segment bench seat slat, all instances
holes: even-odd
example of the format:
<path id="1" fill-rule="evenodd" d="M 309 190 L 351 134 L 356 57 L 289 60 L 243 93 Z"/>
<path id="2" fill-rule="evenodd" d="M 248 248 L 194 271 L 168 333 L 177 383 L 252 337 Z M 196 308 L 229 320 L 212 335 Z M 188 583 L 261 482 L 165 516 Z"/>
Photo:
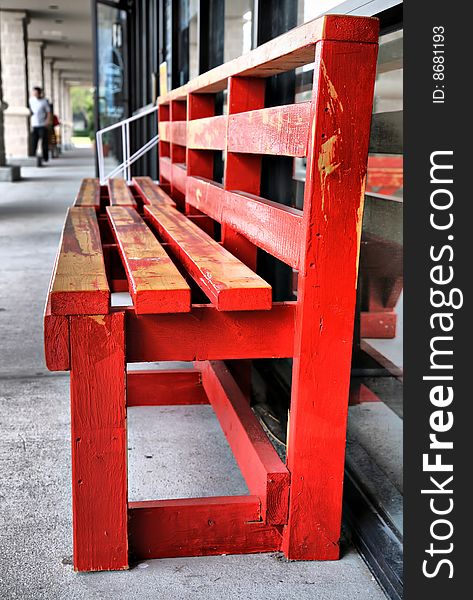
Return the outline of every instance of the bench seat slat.
<path id="1" fill-rule="evenodd" d="M 149 216 L 164 240 L 169 243 L 170 248 L 218 310 L 230 311 L 245 310 L 268 310 L 272 307 L 271 286 L 257 275 L 193 223 L 187 217 L 171 207 L 146 206 L 145 211 Z"/>
<path id="2" fill-rule="evenodd" d="M 75 199 L 74 206 L 88 207 L 92 207 L 99 211 L 100 207 L 100 196 L 101 194 L 99 180 L 95 178 L 84 178 L 81 183 L 81 185 Z"/>
<path id="3" fill-rule="evenodd" d="M 129 189 L 125 180 L 117 178 L 113 178 L 108 181 L 108 185 L 110 201 L 110 206 L 123 206 L 136 207 L 137 205 L 135 200 L 130 190 Z"/>
<path id="4" fill-rule="evenodd" d="M 190 312 L 191 304 L 190 288 L 154 235 L 134 209 L 127 207 L 107 207 L 113 232 L 121 254 L 127 276 L 136 314 L 147 314 L 183 312 Z"/>
<path id="5" fill-rule="evenodd" d="M 50 298 L 51 314 L 62 315 L 97 315 L 109 313 L 110 293 L 105 268 L 99 229 L 94 208 L 71 207 L 68 211 L 52 280 Z"/>
<path id="6" fill-rule="evenodd" d="M 152 205 L 158 205 L 167 204 L 171 206 L 176 206 L 171 197 L 167 194 L 157 185 L 153 181 L 150 177 L 142 176 L 144 177 L 133 177 L 132 181 L 136 190 L 145 204 Z"/>
<path id="7" fill-rule="evenodd" d="M 302 243 L 303 220 L 302 211 L 252 195 L 224 190 L 220 184 L 203 178 L 190 176 L 187 180 L 187 191 L 186 202 L 209 216 L 220 223 L 228 225 L 247 238 L 254 244 L 294 268 L 299 268 Z"/>

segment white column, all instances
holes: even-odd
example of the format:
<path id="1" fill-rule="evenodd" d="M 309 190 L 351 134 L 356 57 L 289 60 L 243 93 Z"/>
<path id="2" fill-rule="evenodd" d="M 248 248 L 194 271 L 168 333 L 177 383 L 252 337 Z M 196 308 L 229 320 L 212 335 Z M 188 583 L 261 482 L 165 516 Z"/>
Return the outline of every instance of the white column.
<path id="1" fill-rule="evenodd" d="M 70 92 L 70 87 L 67 83 L 65 87 L 64 102 L 64 110 L 65 114 L 64 119 L 66 126 L 64 129 L 64 138 L 65 136 L 64 144 L 65 148 L 70 149 L 72 142 L 72 130 L 73 126 L 72 115 L 72 106 Z"/>
<path id="2" fill-rule="evenodd" d="M 43 42 L 34 40 L 28 40 L 28 82 L 30 90 L 29 89 L 30 94 L 33 87 L 39 87 L 44 88 L 43 65 Z"/>
<path id="3" fill-rule="evenodd" d="M 49 58 L 44 58 L 44 94 L 47 99 L 52 103 L 52 77 L 53 59 Z"/>
<path id="4" fill-rule="evenodd" d="M 58 114 L 60 102 L 60 71 L 53 67 L 52 74 L 52 81 L 53 79 L 52 88 L 53 88 L 52 92 L 52 96 L 51 100 L 53 104 L 54 114 Z"/>
<path id="5" fill-rule="evenodd" d="M 0 46 L 2 69 L 3 99 L 9 106 L 4 112 L 4 131 L 5 151 L 7 158 L 14 157 L 27 157 L 29 146 L 29 132 L 30 112 L 28 108 L 27 69 L 27 60 L 25 44 L 26 22 L 26 13 L 22 11 L 0 11 Z"/>

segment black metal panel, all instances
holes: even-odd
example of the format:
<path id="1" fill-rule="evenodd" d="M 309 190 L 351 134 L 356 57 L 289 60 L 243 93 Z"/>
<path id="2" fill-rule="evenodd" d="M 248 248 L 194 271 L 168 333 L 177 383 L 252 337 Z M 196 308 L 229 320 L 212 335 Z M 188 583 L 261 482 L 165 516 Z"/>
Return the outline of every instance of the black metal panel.
<path id="1" fill-rule="evenodd" d="M 288 205 L 295 205 L 295 185 L 293 179 L 294 158 L 279 156 L 264 156 L 262 162 L 261 195 L 266 198 Z M 295 27 L 297 23 L 297 2 L 283 2 L 276 0 L 257 0 L 257 22 L 256 26 L 257 34 L 257 44 L 260 45 Z M 290 267 L 265 253 L 260 252 L 258 262 L 261 275 L 273 286 L 273 298 L 278 301 L 292 299 L 291 288 L 292 271 Z M 267 80 L 266 89 L 265 106 L 271 106 L 294 103 L 296 77 L 294 71 L 272 77 Z"/>
<path id="2" fill-rule="evenodd" d="M 129 86 L 130 112 L 132 114 L 156 100 L 154 90 L 153 81 L 156 77 L 159 70 L 160 57 L 158 51 L 158 41 L 160 37 L 160 22 L 159 17 L 163 3 L 158 0 L 135 0 L 128 17 L 129 42 L 128 63 L 130 78 Z M 156 117 L 146 117 L 133 124 L 130 129 L 132 151 L 135 151 L 156 135 L 157 131 Z M 148 175 L 154 179 L 158 179 L 158 167 L 157 150 L 153 149 L 132 165 L 132 175 Z"/>
<path id="3" fill-rule="evenodd" d="M 199 73 L 203 73 L 223 63 L 224 59 L 224 26 L 225 4 L 225 0 L 199 0 L 199 38 L 198 42 L 199 56 Z"/>
<path id="4" fill-rule="evenodd" d="M 371 125 L 370 146 L 370 153 L 403 154 L 403 111 L 393 111 L 391 112 L 377 113 L 373 114 Z"/>
<path id="5" fill-rule="evenodd" d="M 357 474 L 351 471 L 349 461 L 347 461 L 345 472 L 343 509 L 345 522 L 348 526 L 352 543 L 355 545 L 389 598 L 393 600 L 401 600 L 403 593 L 402 577 L 403 573 L 403 545 L 394 532 L 390 524 L 384 518 L 383 514 L 376 509 L 357 482 Z"/>

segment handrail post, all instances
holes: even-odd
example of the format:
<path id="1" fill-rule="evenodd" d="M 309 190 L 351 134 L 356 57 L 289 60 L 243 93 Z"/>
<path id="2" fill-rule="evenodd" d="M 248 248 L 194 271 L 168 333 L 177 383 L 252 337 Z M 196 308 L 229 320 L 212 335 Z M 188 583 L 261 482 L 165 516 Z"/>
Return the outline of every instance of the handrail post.
<path id="1" fill-rule="evenodd" d="M 111 178 L 122 172 L 123 178 L 129 183 L 131 183 L 131 165 L 150 150 L 157 145 L 160 136 L 158 135 L 148 141 L 131 156 L 130 123 L 159 111 L 156 105 L 149 109 L 149 108 L 133 116 L 113 124 L 96 132 L 96 149 L 100 184 L 103 185 Z M 111 170 L 107 176 L 105 170 L 103 146 L 103 134 L 116 128 L 121 128 L 122 152 L 122 162 Z"/>

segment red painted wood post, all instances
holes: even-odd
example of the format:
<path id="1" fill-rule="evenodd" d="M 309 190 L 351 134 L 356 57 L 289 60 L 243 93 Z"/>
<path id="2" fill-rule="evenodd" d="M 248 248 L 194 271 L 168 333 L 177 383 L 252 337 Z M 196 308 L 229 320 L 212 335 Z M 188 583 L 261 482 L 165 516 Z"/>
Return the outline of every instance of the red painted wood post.
<path id="1" fill-rule="evenodd" d="M 171 183 L 170 179 L 167 179 L 162 171 L 162 164 L 166 158 L 170 159 L 170 142 L 162 139 L 163 135 L 161 135 L 158 143 L 159 165 L 159 180 L 160 186 L 167 192 L 171 192 Z M 165 123 L 169 125 L 170 117 L 170 109 L 169 105 L 159 105 L 158 120 L 158 127 L 162 127 Z"/>
<path id="2" fill-rule="evenodd" d="M 192 149 L 188 147 L 186 152 L 187 176 L 195 176 L 204 177 L 207 179 L 213 179 L 214 165 L 214 151 L 208 150 Z M 189 94 L 187 101 L 187 122 L 194 120 L 215 116 L 215 94 Z M 186 203 L 186 214 L 203 214 L 192 206 Z"/>
<path id="3" fill-rule="evenodd" d="M 185 164 L 186 160 L 186 147 L 182 145 L 182 136 L 176 137 L 177 130 L 174 129 L 173 124 L 176 122 L 184 122 L 185 124 L 187 110 L 186 101 L 178 100 L 173 100 L 170 104 L 171 136 L 170 154 L 171 160 L 171 194 L 173 199 L 180 208 L 184 208 L 185 204 L 185 194 L 176 185 L 174 170 L 175 169 L 174 164 Z"/>
<path id="4" fill-rule="evenodd" d="M 315 52 L 314 85 L 304 204 L 305 233 L 304 248 L 299 275 L 292 388 L 287 457 L 287 465 L 291 474 L 289 518 L 283 537 L 283 550 L 288 559 L 338 559 L 340 533 L 346 428 L 358 260 L 361 233 L 364 191 L 377 50 L 376 44 L 325 41 L 317 43 Z"/>
<path id="5" fill-rule="evenodd" d="M 70 339 L 71 343 L 71 411 L 74 568 L 78 571 L 116 570 L 128 568 L 127 504 L 127 450 L 125 394 L 124 312 L 118 312 L 107 315 L 71 317 Z"/>
<path id="6" fill-rule="evenodd" d="M 229 152 L 227 148 L 225 157 L 224 190 L 236 190 L 250 193 L 256 195 L 260 194 L 262 156 Z M 228 115 L 264 108 L 266 79 L 261 78 L 239 77 L 230 77 L 228 81 Z M 257 248 L 245 237 L 227 225 L 222 223 L 222 243 L 228 250 L 253 270 L 256 270 Z M 226 363 L 235 377 L 245 395 L 249 401 L 251 394 L 251 360 Z M 226 144 L 228 145 L 228 122 L 227 124 Z"/>
<path id="7" fill-rule="evenodd" d="M 226 155 L 224 177 L 224 189 L 242 191 L 256 195 L 260 195 L 261 167 L 262 156 L 230 152 L 226 150 Z M 264 107 L 265 93 L 265 78 L 230 77 L 228 81 L 228 115 L 235 114 Z M 232 253 L 254 270 L 256 266 L 256 247 L 246 238 L 235 231 L 226 224 L 222 224 L 222 243 Z M 228 144 L 228 130 L 225 142 Z"/>

